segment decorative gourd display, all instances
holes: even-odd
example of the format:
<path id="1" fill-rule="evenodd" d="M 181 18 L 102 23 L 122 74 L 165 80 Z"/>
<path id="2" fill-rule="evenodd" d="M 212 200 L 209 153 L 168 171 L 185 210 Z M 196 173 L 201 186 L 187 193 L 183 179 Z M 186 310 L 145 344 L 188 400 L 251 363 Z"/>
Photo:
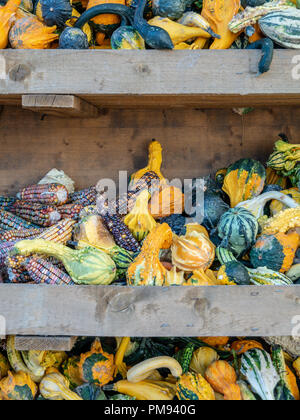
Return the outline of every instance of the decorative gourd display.
<path id="1" fill-rule="evenodd" d="M 272 347 L 272 360 L 275 367 L 282 381 L 288 389 L 295 400 L 300 400 L 300 396 L 296 378 L 294 374 L 291 370 L 286 363 L 284 353 L 281 347 L 277 345 Z"/>
<path id="2" fill-rule="evenodd" d="M 266 177 L 266 170 L 260 162 L 252 159 L 241 159 L 229 167 L 227 171 L 222 189 L 230 198 L 231 207 L 234 207 L 240 203 L 258 196 L 263 190 Z"/>
<path id="3" fill-rule="evenodd" d="M 280 378 L 272 362 L 271 358 L 268 353 L 263 350 L 259 349 L 251 349 L 242 355 L 241 362 L 241 372 L 245 377 L 250 385 L 253 392 L 259 396 L 263 400 L 275 400 L 275 389 L 279 382 Z"/>
<path id="4" fill-rule="evenodd" d="M 281 191 L 281 193 L 286 195 L 289 198 L 293 199 L 295 203 L 293 206 L 287 205 L 288 204 L 282 202 L 275 199 L 271 202 L 270 206 L 270 210 L 273 217 L 274 216 L 280 212 L 290 207 L 295 207 L 300 206 L 300 192 L 298 188 L 295 187 L 293 188 Z"/>
<path id="5" fill-rule="evenodd" d="M 256 269 L 249 269 L 248 267 L 248 272 L 250 276 L 250 280 L 251 284 L 256 285 L 268 285 L 289 286 L 293 284 L 293 283 L 291 279 L 285 275 L 281 273 L 268 269 L 265 267 L 260 267 Z"/>
<path id="6" fill-rule="evenodd" d="M 292 266 L 299 243 L 299 235 L 295 232 L 291 232 L 287 234 L 279 233 L 272 235 L 264 235 L 260 236 L 250 252 L 251 265 L 255 268 L 262 267 L 266 267 L 269 269 L 283 273 L 287 272 Z"/>
<path id="7" fill-rule="evenodd" d="M 155 220 L 149 212 L 148 207 L 148 203 L 150 196 L 149 192 L 147 190 L 143 190 L 137 198 L 134 208 L 131 211 L 124 219 L 124 222 L 128 227 L 133 235 L 138 241 L 142 241 L 148 234 L 150 232 L 155 228 L 156 224 Z"/>
<path id="8" fill-rule="evenodd" d="M 38 21 L 35 17 L 26 17 L 17 21 L 14 25 L 10 31 L 9 36 L 9 41 L 12 47 L 16 49 L 45 49 L 50 48 L 50 45 L 60 37 L 56 32 L 56 26 L 50 27 L 45 26 L 42 22 Z"/>
<path id="9" fill-rule="evenodd" d="M 224 361 L 215 361 L 208 367 L 205 373 L 205 378 L 216 392 L 223 394 L 225 400 L 241 400 L 241 394 L 239 386 L 237 384 L 237 377 L 235 371 L 232 366 L 228 363 Z"/>
<path id="10" fill-rule="evenodd" d="M 0 49 L 3 49 L 7 47 L 8 43 L 8 38 L 9 32 L 15 20 L 15 15 L 21 3 L 21 0 L 8 0 L 5 6 L 1 6 L 0 9 Z"/>
<path id="11" fill-rule="evenodd" d="M 237 208 L 242 207 L 246 209 L 252 213 L 257 219 L 264 216 L 264 210 L 267 203 L 272 200 L 276 200 L 280 207 L 285 208 L 296 208 L 300 204 L 292 198 L 287 195 L 288 193 L 281 192 L 275 191 L 269 191 L 271 192 L 266 192 L 255 198 L 240 203 L 236 206 Z M 300 193 L 299 196 L 300 198 Z M 272 202 L 271 205 L 272 207 Z"/>
<path id="12" fill-rule="evenodd" d="M 92 19 L 92 24 L 96 32 L 102 32 L 106 34 L 112 34 L 114 30 L 116 30 L 120 23 L 120 16 L 113 14 L 102 14 Z M 89 0 L 87 10 L 91 9 L 91 8 L 99 5 L 108 4 L 114 4 L 114 3 L 118 4 L 125 5 L 125 0 Z"/>
<path id="13" fill-rule="evenodd" d="M 167 275 L 166 270 L 159 259 L 159 253 L 161 249 L 169 249 L 172 243 L 172 232 L 169 226 L 165 223 L 163 224 L 158 224 L 151 232 L 144 241 L 140 254 L 129 267 L 127 273 L 127 284 L 133 286 L 162 286 L 165 284 Z"/>
<path id="14" fill-rule="evenodd" d="M 80 374 L 81 378 L 84 382 L 91 383 L 101 387 L 112 381 L 114 374 L 115 367 L 114 362 L 114 355 L 103 351 L 101 343 L 99 339 L 96 339 L 93 344 L 90 351 L 86 353 L 81 354 L 80 358 L 79 367 Z"/>
<path id="15" fill-rule="evenodd" d="M 61 35 L 59 39 L 59 48 L 62 49 L 88 49 L 89 45 L 87 36 L 81 29 L 77 28 L 68 27 L 66 28 L 65 28 Z"/>
<path id="16" fill-rule="evenodd" d="M 177 391 L 168 382 L 158 381 L 143 381 L 136 383 L 132 383 L 126 380 L 122 380 L 113 384 L 105 386 L 103 390 L 114 391 L 133 397 L 137 400 L 173 400 Z"/>
<path id="17" fill-rule="evenodd" d="M 144 40 L 140 35 L 137 30 L 130 26 L 122 26 L 114 31 L 111 37 L 111 47 L 116 50 L 123 49 L 145 50 L 145 44 Z"/>
<path id="18" fill-rule="evenodd" d="M 152 5 L 154 15 L 157 16 L 166 17 L 175 20 L 179 19 L 183 14 L 186 11 L 187 7 L 191 6 L 192 2 L 192 0 L 153 0 Z"/>
<path id="19" fill-rule="evenodd" d="M 29 374 L 21 371 L 16 373 L 13 373 L 9 371 L 8 376 L 0 381 L 0 394 L 3 399 L 8 400 L 34 400 L 37 393 L 37 387 L 35 383 L 31 379 Z"/>
<path id="20" fill-rule="evenodd" d="M 236 256 L 239 256 L 246 252 L 255 242 L 259 228 L 258 222 L 255 216 L 247 210 L 242 207 L 231 209 L 222 216 L 218 225 L 218 234 L 222 241 L 221 247 L 230 249 Z"/>
<path id="21" fill-rule="evenodd" d="M 69 389 L 69 383 L 68 379 L 59 373 L 51 373 L 44 376 L 40 384 L 40 392 L 43 397 L 48 400 L 82 400 L 82 398 L 77 394 Z"/>
<path id="22" fill-rule="evenodd" d="M 62 366 L 62 372 L 63 374 L 69 381 L 71 388 L 75 388 L 81 385 L 85 382 L 81 379 L 79 367 L 80 357 L 78 356 L 72 356 L 65 361 Z"/>
<path id="23" fill-rule="evenodd" d="M 177 271 L 176 267 L 175 266 L 170 270 L 166 270 L 166 282 L 165 280 L 166 286 L 173 286 L 178 285 L 176 286 L 182 285 L 185 283 L 184 272 L 180 271 Z"/>
<path id="24" fill-rule="evenodd" d="M 157 140 L 152 140 L 148 147 L 148 162 L 147 166 L 132 174 L 130 180 L 130 187 L 133 187 L 137 182 L 139 180 L 148 172 L 154 172 L 159 178 L 161 183 L 164 184 L 167 182 L 161 172 L 162 160 L 162 146 Z"/>
<path id="25" fill-rule="evenodd" d="M 206 371 L 209 366 L 213 363 L 219 359 L 218 353 L 213 349 L 209 347 L 200 347 L 200 348 L 194 351 L 192 359 L 189 368 L 192 372 L 200 374 L 204 377 Z"/>
<path id="26" fill-rule="evenodd" d="M 185 236 L 179 236 L 181 237 L 174 236 L 172 247 L 172 263 L 178 268 L 183 271 L 192 271 L 201 269 L 206 270 L 212 265 L 215 257 L 215 247 L 211 241 L 209 240 L 207 232 L 203 233 L 197 230 L 197 224 L 188 224 L 186 227 L 187 232 Z"/>
<path id="27" fill-rule="evenodd" d="M 162 356 L 153 358 L 144 361 L 135 365 L 135 366 L 128 370 L 127 375 L 127 380 L 132 383 L 137 383 L 145 380 L 150 377 L 153 372 L 157 369 L 165 368 L 170 370 L 172 375 L 177 378 L 182 375 L 182 368 L 178 362 L 178 361 L 171 357 L 165 356 Z"/>
<path id="28" fill-rule="evenodd" d="M 269 219 L 265 225 L 263 230 L 263 234 L 275 234 L 279 232 L 285 233 L 291 229 L 300 227 L 300 208 L 299 206 L 296 208 L 292 208 L 284 210 L 277 214 L 273 217 Z"/>
<path id="29" fill-rule="evenodd" d="M 236 340 L 238 341 L 234 341 L 231 345 L 231 349 L 235 351 L 237 355 L 241 355 L 251 349 L 256 348 L 263 350 L 263 348 L 262 344 L 257 341 L 253 340 Z"/>
<path id="30" fill-rule="evenodd" d="M 287 176 L 289 175 L 290 171 L 292 171 L 300 160 L 300 144 L 291 144 L 286 141 L 285 142 L 286 136 L 280 135 L 281 139 L 277 141 L 274 146 L 274 152 L 271 154 L 267 163 L 268 167 L 269 167 L 281 173 L 282 175 Z M 295 13 L 299 14 L 299 10 L 291 9 Z M 292 18 L 295 18 L 295 14 L 293 14 Z M 270 17 L 266 16 L 266 19 Z M 273 16 L 273 14 L 270 15 Z"/>
<path id="31" fill-rule="evenodd" d="M 30 240 L 21 241 L 16 244 L 14 249 L 15 253 L 27 256 L 36 253 L 43 254 L 54 257 L 62 262 L 74 282 L 78 284 L 109 284 L 115 279 L 116 273 L 116 267 L 114 262 L 105 252 L 93 247 L 88 246 L 78 250 L 73 250 L 63 245 L 49 241 L 38 239 Z"/>
<path id="32" fill-rule="evenodd" d="M 213 31 L 220 36 L 220 39 L 215 39 L 209 49 L 226 49 L 230 47 L 237 38 L 239 34 L 234 34 L 229 30 L 228 25 L 231 20 L 238 12 L 240 8 L 240 0 L 204 0 L 203 3 L 202 15 L 209 23 Z"/>
<path id="33" fill-rule="evenodd" d="M 71 18 L 72 14 L 72 7 L 69 0 L 39 0 L 38 4 L 36 8 L 36 13 L 39 18 L 48 26 L 52 26 L 63 27 L 67 21 Z"/>
<path id="34" fill-rule="evenodd" d="M 194 373 L 188 372 L 180 377 L 176 385 L 177 389 L 176 397 L 180 400 L 215 400 L 215 395 L 213 390 L 211 386 L 203 377 L 200 373 Z"/>
<path id="35" fill-rule="evenodd" d="M 174 186 L 164 185 L 160 187 L 159 191 L 154 192 L 149 202 L 149 210 L 152 216 L 156 219 L 167 217 L 173 214 L 181 214 L 184 209 L 184 195 L 180 189 Z"/>

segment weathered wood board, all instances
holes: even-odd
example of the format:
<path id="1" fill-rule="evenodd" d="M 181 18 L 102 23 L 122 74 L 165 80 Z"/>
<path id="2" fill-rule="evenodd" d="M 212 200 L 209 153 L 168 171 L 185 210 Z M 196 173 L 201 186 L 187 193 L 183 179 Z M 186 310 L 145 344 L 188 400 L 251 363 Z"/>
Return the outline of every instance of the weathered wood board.
<path id="1" fill-rule="evenodd" d="M 165 109 L 107 110 L 102 112 L 98 118 L 90 119 L 58 118 L 51 116 L 42 117 L 38 114 L 13 107 L 5 107 L 0 116 L 0 194 L 10 194 L 16 192 L 25 185 L 38 182 L 44 174 L 54 167 L 64 170 L 76 183 L 77 189 L 96 184 L 99 179 L 108 178 L 118 181 L 119 171 L 128 171 L 128 175 L 145 166 L 147 162 L 147 147 L 152 138 L 158 140 L 163 144 L 163 173 L 168 179 L 178 178 L 182 179 L 207 175 L 243 157 L 252 157 L 265 162 L 272 150 L 279 133 L 284 132 L 289 136 L 291 142 L 299 143 L 300 121 L 300 107 L 281 107 L 270 109 L 257 109 L 244 116 L 237 115 L 230 109 Z"/>
<path id="2" fill-rule="evenodd" d="M 300 57 L 292 50 L 275 50 L 271 70 L 266 74 L 258 76 L 258 63 L 261 56 L 261 51 L 231 50 L 166 51 L 118 51 L 104 50 L 82 51 L 54 50 L 37 51 L 33 50 L 2 50 L 0 56 L 0 101 L 7 103 L 9 94 L 14 104 L 17 97 L 21 105 L 21 95 L 26 94 L 71 94 L 79 96 L 100 107 L 125 107 L 148 106 L 152 107 L 185 106 L 224 107 L 258 105 L 276 105 L 300 104 Z"/>
<path id="3" fill-rule="evenodd" d="M 26 336 L 16 335 L 15 340 L 15 346 L 16 350 L 22 351 L 35 350 L 42 351 L 46 350 L 51 351 L 71 351 L 76 341 L 77 337 L 51 336 Z"/>
<path id="4" fill-rule="evenodd" d="M 253 286 L 229 287 L 220 286 L 212 287 L 134 287 L 110 286 L 75 286 L 71 287 L 42 285 L 0 285 L 0 315 L 6 318 L 7 334 L 31 335 L 74 336 L 225 336 L 286 336 L 299 331 L 300 317 L 300 287 Z"/>

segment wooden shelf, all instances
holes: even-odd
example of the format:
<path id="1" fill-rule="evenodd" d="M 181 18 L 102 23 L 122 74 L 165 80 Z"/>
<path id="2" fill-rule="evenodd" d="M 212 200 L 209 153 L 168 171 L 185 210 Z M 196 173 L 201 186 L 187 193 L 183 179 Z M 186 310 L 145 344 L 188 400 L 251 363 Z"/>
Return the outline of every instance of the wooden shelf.
<path id="1" fill-rule="evenodd" d="M 2 50 L 0 56 L 0 104 L 22 104 L 22 95 L 74 95 L 98 107 L 134 107 L 138 106 L 151 107 L 222 107 L 286 105 L 300 105 L 300 84 L 298 80 L 293 79 L 293 69 L 296 74 L 295 52 L 291 50 L 275 50 L 271 71 L 261 76 L 257 75 L 258 62 L 261 55 L 260 51 L 233 50 L 173 51 L 87 51 L 47 50 L 43 51 L 27 50 Z"/>
<path id="2" fill-rule="evenodd" d="M 300 287 L 251 286 L 229 287 L 224 286 L 198 287 L 133 287 L 111 286 L 69 286 L 29 285 L 9 285 L 0 285 L 0 314 L 6 318 L 7 326 L 7 334 L 31 335 L 72 336 L 205 336 L 287 336 L 292 334 L 293 322 L 300 313 Z"/>

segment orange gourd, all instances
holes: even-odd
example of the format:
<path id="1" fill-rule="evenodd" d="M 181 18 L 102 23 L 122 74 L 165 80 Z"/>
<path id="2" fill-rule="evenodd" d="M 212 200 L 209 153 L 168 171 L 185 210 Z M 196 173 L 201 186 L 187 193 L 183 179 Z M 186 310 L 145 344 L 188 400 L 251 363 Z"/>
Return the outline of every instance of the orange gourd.
<path id="1" fill-rule="evenodd" d="M 229 337 L 225 336 L 224 337 L 220 336 L 221 337 L 198 337 L 198 339 L 204 342 L 210 346 L 215 347 L 222 347 L 226 346 L 229 340 Z"/>
<path id="2" fill-rule="evenodd" d="M 240 8 L 240 0 L 204 0 L 203 3 L 202 16 L 209 22 L 211 27 L 214 32 L 220 35 L 221 39 L 215 39 L 209 49 L 227 49 L 231 47 L 231 46 L 238 37 L 239 33 L 235 34 L 230 31 L 228 27 L 229 23 L 232 19 L 238 12 Z"/>
<path id="3" fill-rule="evenodd" d="M 0 49 L 4 49 L 6 48 L 8 44 L 8 40 L 9 32 L 15 20 L 15 16 L 19 6 L 20 6 L 21 2 L 21 0 L 8 0 L 8 1 L 5 6 L 1 7 L 0 8 Z"/>
<path id="4" fill-rule="evenodd" d="M 16 49 L 46 49 L 50 48 L 52 42 L 56 41 L 60 36 L 54 32 L 57 30 L 56 26 L 50 27 L 46 26 L 35 17 L 28 16 L 17 21 L 11 30 L 9 34 L 9 40 L 12 47 Z"/>
<path id="5" fill-rule="evenodd" d="M 101 14 L 92 19 L 92 23 L 97 33 L 102 32 L 108 34 L 114 31 L 120 23 L 120 16 L 113 14 Z M 115 3 L 125 5 L 125 0 L 89 0 L 87 7 L 87 10 L 95 6 L 109 3 L 111 4 Z M 98 38 L 96 34 L 96 38 L 98 45 L 102 45 L 104 39 L 102 34 Z M 102 38 L 102 43 L 101 41 Z"/>
<path id="6" fill-rule="evenodd" d="M 154 192 L 149 203 L 149 210 L 153 218 L 157 219 L 169 216 L 173 214 L 182 214 L 184 207 L 184 195 L 180 189 L 176 187 L 167 185 L 163 185 L 158 191 Z"/>
<path id="7" fill-rule="evenodd" d="M 224 395 L 224 400 L 242 400 L 241 392 L 239 387 L 237 383 L 237 377 L 235 371 L 232 366 L 228 363 L 224 361 L 216 361 L 209 366 L 205 373 L 205 377 L 215 391 Z"/>
<path id="8" fill-rule="evenodd" d="M 241 355 L 253 348 L 257 348 L 263 350 L 263 348 L 262 344 L 257 341 L 253 340 L 237 340 L 232 343 L 231 348 L 233 350 L 238 354 L 236 355 Z"/>

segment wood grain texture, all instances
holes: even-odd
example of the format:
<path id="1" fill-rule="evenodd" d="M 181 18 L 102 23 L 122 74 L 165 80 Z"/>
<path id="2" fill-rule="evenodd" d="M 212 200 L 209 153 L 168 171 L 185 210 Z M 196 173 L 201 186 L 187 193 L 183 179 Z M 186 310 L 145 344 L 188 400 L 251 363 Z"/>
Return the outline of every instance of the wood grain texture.
<path id="1" fill-rule="evenodd" d="M 133 287 L 111 286 L 76 286 L 22 285 L 0 285 L 0 314 L 6 318 L 7 326 L 7 334 L 30 335 L 77 336 L 246 336 L 284 336 L 291 335 L 295 317 L 300 315 L 300 287 L 252 286 L 230 287 L 219 286 L 213 287 Z"/>
<path id="2" fill-rule="evenodd" d="M 84 100 L 73 95 L 22 95 L 22 108 L 25 109 L 44 114 L 57 116 L 64 117 L 68 116 L 71 117 L 90 118 L 94 118 L 98 116 L 98 110 L 95 106 L 88 103 Z"/>
<path id="3" fill-rule="evenodd" d="M 16 350 L 22 351 L 35 350 L 42 351 L 46 350 L 51 351 L 71 351 L 76 341 L 76 337 L 68 337 L 60 336 L 62 337 L 57 336 L 55 337 L 51 336 L 45 337 L 47 336 L 24 336 L 16 335 L 15 340 L 15 346 Z"/>
<path id="4" fill-rule="evenodd" d="M 4 99 L 9 95 L 36 94 L 72 94 L 77 95 L 101 107 L 114 106 L 118 107 L 153 106 L 197 106 L 214 107 L 218 106 L 275 105 L 300 104 L 299 66 L 295 52 L 290 50 L 275 50 L 271 71 L 258 77 L 258 62 L 261 56 L 261 51 L 232 50 L 172 51 L 82 51 L 52 50 L 39 51 L 13 50 L 2 50 L 0 56 L 0 96 Z"/>
<path id="5" fill-rule="evenodd" d="M 265 162 L 279 133 L 284 132 L 289 136 L 291 142 L 297 143 L 299 139 L 300 123 L 300 108 L 293 107 L 266 109 L 258 109 L 242 117 L 227 109 L 220 110 L 188 109 L 166 109 L 106 110 L 101 112 L 99 118 L 91 119 L 58 118 L 50 116 L 42 118 L 38 114 L 12 107 L 4 107 L 4 111 L 0 115 L 0 194 L 11 194 L 28 184 L 37 183 L 51 168 L 63 169 L 76 183 L 76 188 L 82 188 L 96 184 L 101 178 L 110 178 L 118 181 L 119 171 L 128 171 L 129 175 L 147 164 L 147 147 L 152 138 L 158 140 L 163 144 L 163 174 L 168 178 L 188 178 L 207 175 L 243 157 L 255 158 Z"/>

